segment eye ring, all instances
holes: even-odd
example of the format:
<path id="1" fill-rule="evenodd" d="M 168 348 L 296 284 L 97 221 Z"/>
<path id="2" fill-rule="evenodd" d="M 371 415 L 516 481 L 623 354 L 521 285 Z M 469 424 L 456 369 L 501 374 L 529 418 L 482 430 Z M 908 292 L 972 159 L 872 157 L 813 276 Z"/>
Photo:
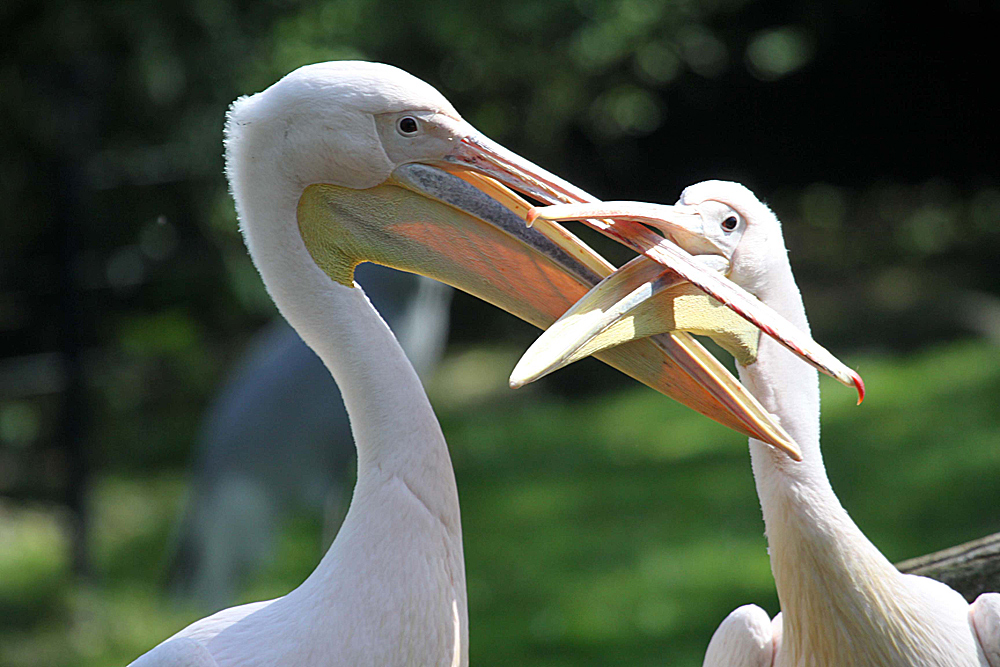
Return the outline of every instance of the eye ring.
<path id="1" fill-rule="evenodd" d="M 419 129 L 419 125 L 416 119 L 411 116 L 404 116 L 397 121 L 397 129 L 400 134 L 404 136 L 412 136 L 418 133 Z"/>
<path id="2" fill-rule="evenodd" d="M 735 230 L 738 225 L 738 219 L 735 215 L 730 215 L 722 221 L 721 225 L 724 230 L 728 232 Z"/>

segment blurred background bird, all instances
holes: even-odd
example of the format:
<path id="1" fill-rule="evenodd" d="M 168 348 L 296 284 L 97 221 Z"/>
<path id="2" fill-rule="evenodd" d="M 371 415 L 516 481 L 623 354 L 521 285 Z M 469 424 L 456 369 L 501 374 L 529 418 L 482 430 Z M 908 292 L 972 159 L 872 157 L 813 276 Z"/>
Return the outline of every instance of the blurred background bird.
<path id="1" fill-rule="evenodd" d="M 329 545 L 337 531 L 350 498 L 356 457 L 349 420 L 336 383 L 319 358 L 284 320 L 276 319 L 256 333 L 210 404 L 198 432 L 190 498 L 179 528 L 170 566 L 170 591 L 180 600 L 193 600 L 210 610 L 234 604 L 237 592 L 273 558 L 277 533 L 283 519 L 303 513 L 323 516 L 322 546 Z M 397 336 L 419 376 L 429 378 L 440 359 L 447 341 L 451 288 L 439 282 L 365 262 L 355 273 L 371 302 Z"/>
<path id="2" fill-rule="evenodd" d="M 995 159 L 994 114 L 979 92 L 995 71 L 992 30 L 999 18 L 996 6 L 971 1 L 902 16 L 891 3 L 791 4 L 767 1 L 660 3 L 633 0 L 422 4 L 419 10 L 380 0 L 256 3 L 221 0 L 170 3 L 6 2 L 0 14 L 9 33 L 0 63 L 6 131 L 0 138 L 0 192 L 7 204 L 0 239 L 0 666 L 121 664 L 205 610 L 175 604 L 169 594 L 170 555 L 193 489 L 191 472 L 203 417 L 252 337 L 275 316 L 237 234 L 218 141 L 227 104 L 305 63 L 357 57 L 396 64 L 438 87 L 478 129 L 604 199 L 656 200 L 706 177 L 746 182 L 781 218 L 815 337 L 863 373 L 870 393 L 861 409 L 843 391 L 824 391 L 823 436 L 826 471 L 850 515 L 892 562 L 997 532 L 1000 374 L 995 345 L 1000 329 L 1000 176 Z M 469 583 L 472 659 L 476 664 L 660 664 L 668 651 L 678 665 L 699 665 L 712 632 L 732 609 L 747 602 L 778 613 L 754 487 L 739 438 L 593 362 L 509 395 L 506 377 L 537 331 L 458 294 L 446 353 L 427 385 L 452 450 L 462 505 Z M 322 545 L 323 520 L 313 512 L 294 512 L 277 526 L 273 561 L 236 590 L 237 602 L 282 594 L 310 572 Z M 876 441 L 892 468 L 874 469 L 859 440 Z M 617 246 L 586 236 L 604 255 L 625 261 Z M 689 434 L 665 445 L 666 430 Z M 642 415 L 623 425 L 622 409 Z"/>

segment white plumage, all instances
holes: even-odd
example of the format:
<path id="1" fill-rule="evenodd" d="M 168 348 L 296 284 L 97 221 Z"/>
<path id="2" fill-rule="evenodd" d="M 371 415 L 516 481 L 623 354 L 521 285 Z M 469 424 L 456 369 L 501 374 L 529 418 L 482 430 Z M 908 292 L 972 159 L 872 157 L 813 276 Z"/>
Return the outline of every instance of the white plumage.
<path id="1" fill-rule="evenodd" d="M 241 585 L 258 574 L 273 557 L 280 520 L 297 511 L 323 516 L 324 543 L 329 544 L 343 519 L 353 480 L 355 448 L 341 394 L 327 367 L 280 316 L 256 333 L 213 399 L 202 420 L 195 446 L 196 456 L 191 475 L 191 492 L 170 561 L 169 589 L 171 597 L 211 609 L 232 604 Z M 434 280 L 367 263 L 357 267 L 355 278 L 393 332 L 422 380 L 430 377 L 445 348 L 452 289 Z"/>
<path id="2" fill-rule="evenodd" d="M 284 665 L 467 665 L 468 621 L 458 497 L 447 446 L 419 380 L 391 332 L 357 287 L 340 279 L 354 264 L 321 268 L 317 255 L 340 257 L 323 241 L 308 247 L 303 235 L 302 194 L 313 184 L 329 183 L 354 190 L 379 187 L 409 163 L 456 164 L 503 180 L 524 163 L 474 133 L 435 89 L 394 68 L 366 63 L 333 63 L 302 68 L 263 93 L 235 102 L 227 123 L 227 171 L 249 251 L 280 311 L 325 363 L 342 389 L 358 451 L 358 483 L 342 530 L 312 575 L 285 597 L 228 609 L 195 623 L 132 664 L 142 667 L 204 667 Z M 984 595 L 971 607 L 956 593 L 938 582 L 898 573 L 850 520 L 830 488 L 819 451 L 817 374 L 773 340 L 762 340 L 756 362 L 739 370 L 743 381 L 803 449 L 800 464 L 755 439 L 751 441 L 753 467 L 762 504 L 783 617 L 769 624 L 762 610 L 744 606 L 723 623 L 709 647 L 705 666 L 773 664 L 782 667 L 841 665 L 1000 667 L 1000 595 Z M 705 219 L 735 213 L 743 223 L 730 246 L 731 278 L 802 330 L 809 329 L 775 216 L 739 185 L 711 182 L 687 188 L 680 204 L 705 208 Z M 526 317 L 538 323 L 554 317 L 602 265 L 577 249 L 567 252 L 565 239 L 543 251 L 556 264 L 539 270 L 551 290 L 553 271 L 572 265 L 574 278 L 532 301 Z M 584 194 L 539 169 L 518 183 L 540 199 L 585 200 Z M 417 234 L 423 249 L 403 252 L 406 265 L 433 262 L 455 240 Z M 476 282 L 475 289 L 502 302 L 528 285 L 516 272 L 514 283 Z M 457 280 L 487 268 L 465 248 L 461 266 L 445 273 Z M 616 361 L 641 375 L 660 366 L 625 355 Z M 408 171 L 399 175 L 407 190 L 421 187 Z M 441 200 L 441 177 L 432 178 L 430 196 Z M 443 216 L 464 216 L 458 210 L 442 206 Z M 486 182 L 490 194 L 507 196 Z M 734 414 L 732 403 L 718 413 Z"/>
<path id="3" fill-rule="evenodd" d="M 645 253 L 606 279 L 537 340 L 519 365 L 528 365 L 528 378 L 577 358 L 576 350 L 590 351 L 657 331 L 656 320 L 673 325 L 677 320 L 676 263 L 684 251 L 697 254 L 700 265 L 720 267 L 731 282 L 719 276 L 691 281 L 768 334 L 757 341 L 733 343 L 731 323 L 719 318 L 693 320 L 701 332 L 732 344 L 742 383 L 780 423 L 800 450 L 800 461 L 751 437 L 750 446 L 753 471 L 765 521 L 772 567 L 782 611 L 772 622 L 761 608 L 749 604 L 734 611 L 715 632 L 704 659 L 704 667 L 1000 667 L 1000 593 L 983 594 L 972 606 L 945 584 L 923 577 L 901 574 L 861 532 L 838 501 L 825 472 L 819 444 L 819 388 L 816 367 L 865 393 L 861 377 L 812 342 L 802 300 L 790 267 L 779 222 L 773 213 L 742 185 L 711 180 L 687 188 L 675 206 L 625 202 L 554 206 L 535 210 L 530 216 L 540 219 L 582 219 L 601 231 L 611 224 L 640 222 L 662 230 L 665 240 L 642 241 L 648 229 L 624 226 L 614 237 Z M 608 336 L 589 322 L 594 319 L 607 330 L 627 321 L 626 335 Z M 592 218 L 614 221 L 594 225 Z"/>
<path id="4" fill-rule="evenodd" d="M 296 225 L 296 206 L 305 185 L 329 180 L 363 187 L 383 181 L 391 166 L 371 126 L 371 112 L 430 107 L 454 114 L 452 107 L 432 88 L 394 68 L 361 63 L 300 69 L 263 93 L 236 101 L 227 119 L 227 171 L 247 245 L 269 291 L 284 316 L 322 359 L 339 383 L 350 416 L 359 456 L 357 487 L 342 528 L 318 567 L 304 583 L 283 598 L 227 609 L 195 623 L 138 660 L 135 666 L 380 665 L 428 664 L 449 667 L 467 664 L 468 625 L 461 529 L 457 491 L 446 443 L 421 385 L 395 338 L 359 288 L 334 283 L 312 260 Z"/>
<path id="5" fill-rule="evenodd" d="M 750 605 L 734 611 L 717 630 L 705 656 L 704 667 L 771 665 L 778 667 L 915 667 L 998 667 L 1000 594 L 984 594 L 971 606 L 956 592 L 935 580 L 899 573 L 855 525 L 834 494 L 825 472 L 819 444 L 819 392 L 817 372 L 770 338 L 762 338 L 756 362 L 739 368 L 741 381 L 777 417 L 802 449 L 803 461 L 795 462 L 757 441 L 750 441 L 753 470 L 765 520 L 772 567 L 783 612 L 770 624 L 762 609 Z M 776 216 L 745 187 L 733 183 L 707 182 L 686 188 L 679 204 L 701 211 L 705 229 L 730 245 L 731 279 L 806 332 L 808 323 Z M 735 214 L 741 227 L 726 233 L 722 222 Z"/>
<path id="6" fill-rule="evenodd" d="M 226 169 L 247 247 L 277 308 L 331 372 L 340 387 L 358 452 L 358 478 L 352 502 L 338 535 L 314 572 L 298 588 L 278 599 L 227 609 L 189 626 L 133 663 L 141 667 L 202 667 L 406 665 L 457 667 L 468 663 L 468 619 L 458 495 L 446 443 L 418 378 L 392 333 L 353 280 L 356 264 L 371 261 L 438 279 L 487 300 L 538 326 L 547 326 L 613 267 L 557 224 L 524 225 L 529 205 L 508 187 L 547 202 L 589 200 L 589 195 L 487 139 L 466 123 L 434 88 L 396 68 L 372 63 L 338 62 L 303 67 L 259 94 L 236 101 L 226 123 Z M 782 433 L 715 359 L 687 335 L 638 341 L 607 352 L 603 360 L 733 428 L 781 444 Z"/>

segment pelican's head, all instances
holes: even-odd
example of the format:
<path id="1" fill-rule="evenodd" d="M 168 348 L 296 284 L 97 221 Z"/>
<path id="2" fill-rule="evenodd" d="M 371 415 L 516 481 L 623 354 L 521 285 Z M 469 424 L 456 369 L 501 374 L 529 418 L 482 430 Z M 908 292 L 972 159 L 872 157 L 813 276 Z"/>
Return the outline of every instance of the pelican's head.
<path id="1" fill-rule="evenodd" d="M 371 188 L 385 182 L 396 167 L 410 162 L 443 160 L 470 130 L 452 106 L 435 88 L 395 67 L 370 62 L 340 61 L 310 65 L 297 69 L 261 93 L 240 98 L 232 105 L 227 124 L 227 162 L 230 169 L 237 168 L 253 154 L 280 153 L 286 174 L 303 184 L 325 182 L 355 189 Z"/>
<path id="2" fill-rule="evenodd" d="M 540 327 L 547 327 L 615 268 L 556 222 L 541 220 L 530 229 L 524 223 L 531 206 L 521 194 L 545 204 L 597 201 L 585 192 L 491 141 L 462 119 L 449 102 L 431 86 L 392 66 L 360 62 L 336 62 L 307 66 L 293 72 L 263 92 L 236 101 L 229 114 L 226 132 L 227 175 L 244 225 L 250 208 L 272 206 L 275 196 L 290 200 L 299 234 L 313 261 L 337 282 L 352 288 L 354 266 L 369 261 L 435 278 L 488 301 Z M 603 351 L 598 358 L 731 428 L 798 455 L 795 445 L 774 419 L 723 367 L 688 334 L 670 332 Z M 741 321 L 732 327 L 750 335 L 757 330 Z"/>
<path id="3" fill-rule="evenodd" d="M 755 296 L 761 296 L 776 263 L 788 264 L 780 223 L 772 211 L 741 183 L 712 180 L 689 186 L 683 191 L 677 203 L 670 212 L 671 218 L 664 221 L 661 228 L 688 252 L 696 253 L 700 250 L 720 256 L 729 267 L 723 272 L 729 280 Z"/>
<path id="4" fill-rule="evenodd" d="M 758 299 L 763 296 L 776 271 L 790 271 L 779 221 L 769 208 L 742 184 L 720 181 L 707 181 L 685 188 L 678 203 L 672 206 L 633 202 L 606 202 L 591 204 L 550 206 L 529 211 L 528 221 L 582 219 L 592 226 L 644 253 L 604 280 L 576 304 L 540 337 L 524 355 L 512 375 L 511 384 L 522 385 L 597 351 L 666 330 L 683 330 L 712 337 L 744 366 L 755 361 L 759 332 L 764 332 L 825 373 L 858 390 L 859 404 L 864 395 L 864 384 L 859 375 Z M 740 321 L 756 325 L 749 337 Z"/>
<path id="5" fill-rule="evenodd" d="M 399 168 L 414 164 L 429 165 L 479 181 L 473 174 L 483 174 L 545 202 L 594 200 L 579 189 L 496 144 L 463 120 L 448 100 L 430 85 L 394 66 L 351 60 L 308 65 L 295 70 L 261 93 L 241 98 L 234 103 L 227 118 L 226 133 L 227 172 L 234 188 L 247 181 L 240 172 L 261 165 L 281 164 L 281 176 L 303 187 L 319 182 L 357 190 L 372 188 L 393 179 Z M 524 203 L 511 200 L 503 202 L 518 208 Z M 490 194 L 503 195 L 500 187 Z"/>

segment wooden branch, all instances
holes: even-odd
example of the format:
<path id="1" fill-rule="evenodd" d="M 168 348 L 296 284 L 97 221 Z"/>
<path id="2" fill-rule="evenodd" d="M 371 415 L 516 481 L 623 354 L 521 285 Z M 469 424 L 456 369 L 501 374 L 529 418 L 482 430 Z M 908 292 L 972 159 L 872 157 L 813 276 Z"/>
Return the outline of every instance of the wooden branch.
<path id="1" fill-rule="evenodd" d="M 920 575 L 935 579 L 950 586 L 971 602 L 983 592 L 1000 591 L 1000 532 L 986 537 L 930 554 L 898 562 L 897 567 L 901 572 Z"/>

